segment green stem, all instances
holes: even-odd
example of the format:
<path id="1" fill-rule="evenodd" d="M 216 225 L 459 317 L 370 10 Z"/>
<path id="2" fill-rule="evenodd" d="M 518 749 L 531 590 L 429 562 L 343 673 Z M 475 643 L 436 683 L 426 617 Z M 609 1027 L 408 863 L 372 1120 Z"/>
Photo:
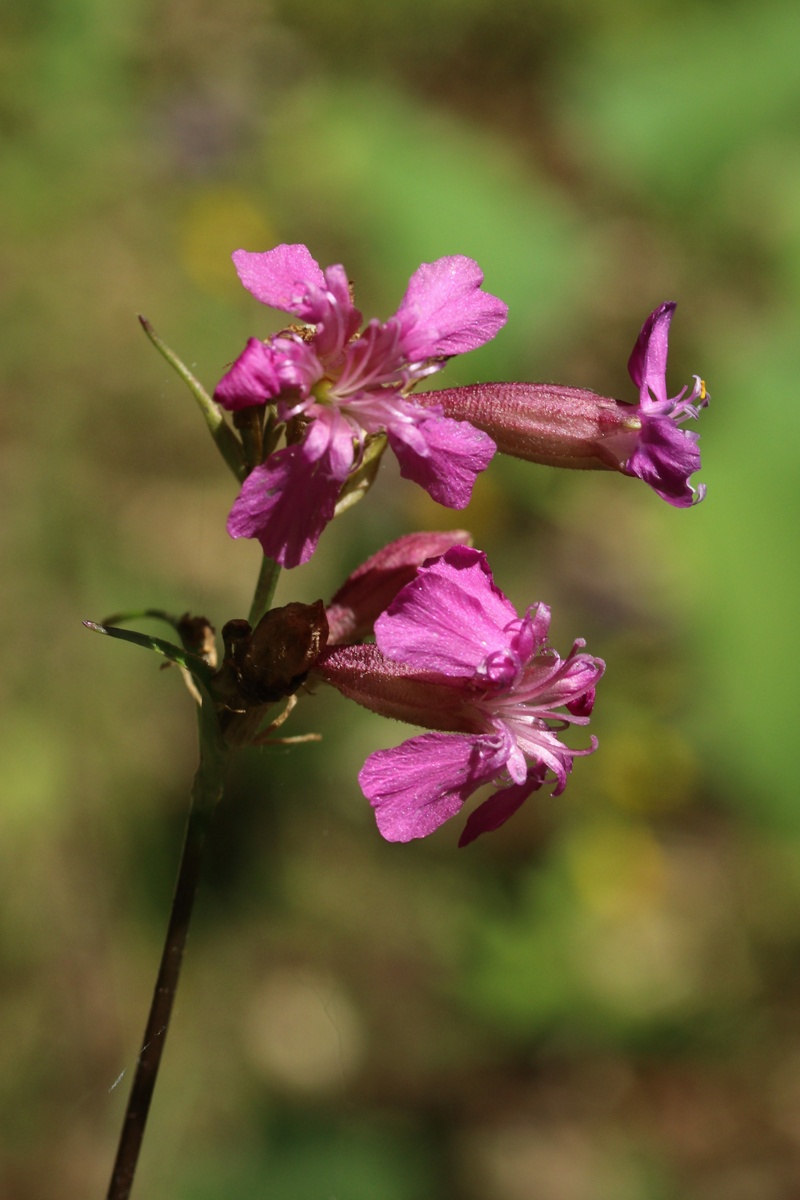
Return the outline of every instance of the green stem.
<path id="1" fill-rule="evenodd" d="M 251 626 L 255 628 L 261 618 L 270 608 L 280 573 L 281 567 L 273 560 L 264 555 L 248 619 Z"/>
<path id="2" fill-rule="evenodd" d="M 182 853 L 163 950 L 140 1054 L 136 1066 L 106 1200 L 127 1200 L 131 1192 L 148 1115 L 161 1061 L 178 983 L 211 814 L 223 791 L 224 771 L 229 752 L 222 742 L 213 707 L 206 695 L 200 714 L 200 763 L 192 786 L 191 801 Z"/>

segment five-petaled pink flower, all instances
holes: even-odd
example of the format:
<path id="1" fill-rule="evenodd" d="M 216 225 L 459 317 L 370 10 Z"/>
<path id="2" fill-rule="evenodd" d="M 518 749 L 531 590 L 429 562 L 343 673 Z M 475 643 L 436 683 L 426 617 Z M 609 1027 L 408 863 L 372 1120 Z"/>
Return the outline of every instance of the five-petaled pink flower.
<path id="1" fill-rule="evenodd" d="M 666 379 L 669 328 L 676 305 L 666 301 L 646 319 L 628 362 L 629 373 L 639 392 L 639 405 L 628 404 L 584 389 L 553 384 L 515 382 L 478 384 L 418 394 L 418 403 L 435 405 L 454 418 L 466 420 L 491 435 L 500 451 L 541 464 L 580 469 L 611 469 L 641 479 L 673 506 L 688 507 L 704 498 L 705 485 L 693 488 L 688 480 L 700 468 L 699 435 L 683 426 L 683 421 L 695 419 L 709 400 L 703 383 L 698 376 L 689 395 L 686 388 L 673 398 L 668 397 Z"/>
<path id="2" fill-rule="evenodd" d="M 408 392 L 421 379 L 440 369 L 448 357 L 476 348 L 491 339 L 506 322 L 507 305 L 481 289 L 483 275 L 475 262 L 464 256 L 444 257 L 415 270 L 397 313 L 384 323 L 372 319 L 359 334 L 363 316 L 353 304 L 347 276 L 341 264 L 322 270 L 304 245 L 281 245 L 263 254 L 237 250 L 232 257 L 242 283 L 261 302 L 299 318 L 307 328 L 290 328 L 264 342 L 253 338 L 216 388 L 215 399 L 230 411 L 274 402 L 281 422 L 301 418 L 302 439 L 272 453 L 249 474 L 228 518 L 228 531 L 234 537 L 257 537 L 267 555 L 288 568 L 308 560 L 333 513 L 345 479 L 359 462 L 366 435 L 386 432 L 403 476 L 421 484 L 438 503 L 457 509 L 467 506 L 476 475 L 487 466 L 496 449 L 490 437 L 464 422 L 446 417 L 435 404 L 422 408 Z"/>
<path id="3" fill-rule="evenodd" d="M 375 623 L 376 645 L 333 647 L 324 653 L 314 670 L 348 697 L 381 714 L 440 731 L 415 737 L 398 747 L 370 755 L 359 776 L 361 787 L 373 806 L 380 831 L 387 840 L 403 842 L 428 835 L 459 812 L 466 800 L 482 785 L 494 783 L 498 789 L 471 814 L 459 842 L 462 846 L 504 823 L 545 780 L 549 771 L 555 779 L 554 796 L 564 790 L 574 757 L 593 752 L 596 739 L 584 750 L 569 749 L 557 734 L 569 724 L 587 725 L 604 662 L 583 652 L 583 640 L 577 640 L 564 660 L 546 644 L 551 611 L 543 604 L 532 606 L 522 618 L 495 584 L 484 554 L 462 545 L 425 564 Z"/>

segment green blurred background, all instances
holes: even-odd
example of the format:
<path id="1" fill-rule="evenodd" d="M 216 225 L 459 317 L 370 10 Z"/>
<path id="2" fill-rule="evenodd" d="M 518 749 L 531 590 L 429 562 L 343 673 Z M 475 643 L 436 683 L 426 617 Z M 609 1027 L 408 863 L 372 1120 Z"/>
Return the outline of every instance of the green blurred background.
<path id="1" fill-rule="evenodd" d="M 211 388 L 248 337 L 280 326 L 236 282 L 230 250 L 305 241 L 322 264 L 344 262 L 366 315 L 390 316 L 417 264 L 450 253 L 473 255 L 510 308 L 509 326 L 487 348 L 454 362 L 439 380 L 551 379 L 634 400 L 624 364 L 644 316 L 665 298 L 678 300 L 668 377 L 672 393 L 701 372 L 713 397 L 700 425 L 708 500 L 694 512 L 671 510 L 638 482 L 604 473 L 560 473 L 498 458 L 480 480 L 467 515 L 440 510 L 386 464 L 370 499 L 327 530 L 314 561 L 281 580 L 282 600 L 330 596 L 350 568 L 402 531 L 467 525 L 490 555 L 498 583 L 521 608 L 539 598 L 553 604 L 556 646 L 580 635 L 609 663 L 593 721 L 601 751 L 578 763 L 565 796 L 532 803 L 502 830 L 459 853 L 456 821 L 422 844 L 384 845 L 355 780 L 364 756 L 409 734 L 322 692 L 303 703 L 286 732 L 322 731 L 323 744 L 240 756 L 218 819 L 135 1196 L 153 1200 L 790 1200 L 800 1195 L 800 799 L 795 779 L 798 658 L 795 642 L 800 261 L 800 13 L 794 0 L 603 0 L 395 0 L 394 5 L 244 0 L 7 0 L 0 21 L 3 222 L 2 599 L 6 637 L 2 675 L 0 1194 L 9 1200 L 77 1200 L 104 1195 L 169 903 L 196 748 L 191 706 L 178 678 L 141 651 L 86 634 L 80 620 L 149 604 L 224 620 L 245 614 L 259 564 L 256 544 L 228 541 L 223 522 L 235 492 L 186 393 L 142 336 L 134 315 L 141 310 Z"/>

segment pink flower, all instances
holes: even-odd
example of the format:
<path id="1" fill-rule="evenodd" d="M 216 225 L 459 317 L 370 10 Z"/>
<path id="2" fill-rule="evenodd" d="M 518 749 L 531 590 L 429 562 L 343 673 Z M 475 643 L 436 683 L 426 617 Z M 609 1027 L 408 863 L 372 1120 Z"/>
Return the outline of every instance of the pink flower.
<path id="1" fill-rule="evenodd" d="M 422 408 L 408 393 L 419 380 L 441 369 L 447 357 L 478 347 L 493 337 L 506 321 L 507 306 L 481 289 L 483 277 L 476 263 L 463 256 L 446 257 L 417 268 L 396 314 L 384 323 L 372 319 L 359 334 L 363 316 L 353 303 L 345 270 L 339 265 L 322 270 L 304 245 L 282 245 L 262 254 L 236 250 L 233 257 L 240 279 L 256 298 L 305 322 L 307 329 L 290 328 L 262 343 L 253 337 L 217 387 L 214 398 L 231 411 L 274 402 L 281 422 L 301 417 L 307 426 L 302 438 L 271 454 L 249 474 L 228 518 L 228 532 L 234 537 L 257 537 L 267 555 L 289 568 L 309 559 L 334 510 L 347 475 L 358 465 L 366 434 L 386 433 L 404 476 L 422 485 L 437 502 L 456 509 L 467 506 L 476 475 L 486 467 L 496 450 L 490 436 L 446 415 L 435 403 Z"/>
<path id="2" fill-rule="evenodd" d="M 639 478 L 650 485 L 657 494 L 674 506 L 687 507 L 703 499 L 705 486 L 692 487 L 688 479 L 701 467 L 697 433 L 683 427 L 685 421 L 695 419 L 708 401 L 704 383 L 697 377 L 688 397 L 685 388 L 674 398 L 667 398 L 666 373 L 669 328 L 676 305 L 666 301 L 646 319 L 628 363 L 629 374 L 640 392 L 638 405 L 628 404 L 582 389 L 546 384 L 513 382 L 482 384 L 418 394 L 418 403 L 435 405 L 454 418 L 466 420 L 491 435 L 499 450 L 536 463 L 582 469 L 611 469 Z"/>
<path id="3" fill-rule="evenodd" d="M 493 782 L 498 789 L 471 814 L 459 842 L 462 846 L 504 823 L 551 773 L 555 780 L 554 796 L 563 792 L 574 758 L 596 749 L 596 739 L 583 751 L 566 747 L 557 734 L 569 724 L 587 725 L 593 704 L 596 684 L 604 669 L 602 661 L 582 652 L 583 641 L 577 640 L 565 660 L 546 645 L 551 610 L 543 604 L 534 605 L 521 618 L 494 582 L 484 554 L 460 545 L 421 567 L 415 579 L 404 587 L 375 624 L 376 645 L 336 647 L 324 652 L 315 667 L 318 674 L 348 697 L 377 712 L 439 731 L 415 737 L 398 747 L 370 755 L 358 778 L 373 807 L 380 832 L 391 842 L 427 836 L 455 814 L 479 787 Z"/>

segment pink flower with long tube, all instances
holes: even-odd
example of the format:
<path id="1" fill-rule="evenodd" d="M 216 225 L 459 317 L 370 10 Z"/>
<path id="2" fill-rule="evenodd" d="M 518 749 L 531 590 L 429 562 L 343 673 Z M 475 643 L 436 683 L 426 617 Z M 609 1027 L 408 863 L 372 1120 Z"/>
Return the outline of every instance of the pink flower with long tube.
<path id="1" fill-rule="evenodd" d="M 584 389 L 553 384 L 516 382 L 484 383 L 418 394 L 418 403 L 438 406 L 449 416 L 468 421 L 491 435 L 500 451 L 537 463 L 579 469 L 609 469 L 642 479 L 662 498 L 675 507 L 688 507 L 703 499 L 706 487 L 690 485 L 690 476 L 700 468 L 699 435 L 683 424 L 696 418 L 709 401 L 704 382 L 697 376 L 688 395 L 686 387 L 672 399 L 667 394 L 666 375 L 669 329 L 676 305 L 667 301 L 651 313 L 643 326 L 628 362 L 628 371 L 639 392 L 639 405 L 628 404 Z"/>
<path id="2" fill-rule="evenodd" d="M 413 580 L 401 589 L 375 624 L 376 644 L 329 648 L 314 667 L 318 675 L 345 695 L 376 712 L 438 731 L 412 738 L 396 748 L 371 754 L 359 775 L 360 786 L 374 808 L 379 830 L 387 840 L 404 842 L 430 834 L 459 811 L 470 796 L 485 783 L 497 788 L 469 817 L 460 840 L 462 846 L 504 823 L 549 776 L 555 780 L 554 796 L 563 791 L 575 757 L 591 753 L 597 746 L 594 737 L 586 749 L 570 749 L 558 735 L 570 724 L 587 725 L 604 662 L 582 651 L 585 642 L 577 640 L 564 660 L 546 644 L 551 612 L 544 604 L 533 605 L 522 618 L 495 584 L 485 555 L 461 544 L 423 565 Z"/>
<path id="3" fill-rule="evenodd" d="M 232 257 L 243 285 L 260 301 L 302 320 L 304 327 L 291 327 L 263 342 L 253 337 L 214 391 L 217 402 L 232 411 L 275 403 L 278 419 L 304 431 L 299 439 L 272 453 L 247 476 L 227 522 L 231 536 L 258 538 L 266 554 L 288 568 L 308 560 L 330 519 L 348 475 L 358 466 L 367 434 L 386 433 L 404 476 L 420 484 L 439 503 L 456 509 L 467 506 L 476 475 L 487 466 L 496 449 L 490 437 L 463 421 L 451 419 L 437 405 L 419 406 L 409 392 L 419 380 L 439 370 L 450 356 L 476 348 L 493 338 L 506 321 L 507 305 L 481 289 L 483 276 L 475 261 L 460 255 L 442 258 L 415 270 L 397 313 L 384 323 L 372 319 L 359 334 L 363 316 L 353 303 L 347 276 L 341 264 L 322 270 L 304 245 L 281 245 L 263 254 L 237 250 Z"/>

